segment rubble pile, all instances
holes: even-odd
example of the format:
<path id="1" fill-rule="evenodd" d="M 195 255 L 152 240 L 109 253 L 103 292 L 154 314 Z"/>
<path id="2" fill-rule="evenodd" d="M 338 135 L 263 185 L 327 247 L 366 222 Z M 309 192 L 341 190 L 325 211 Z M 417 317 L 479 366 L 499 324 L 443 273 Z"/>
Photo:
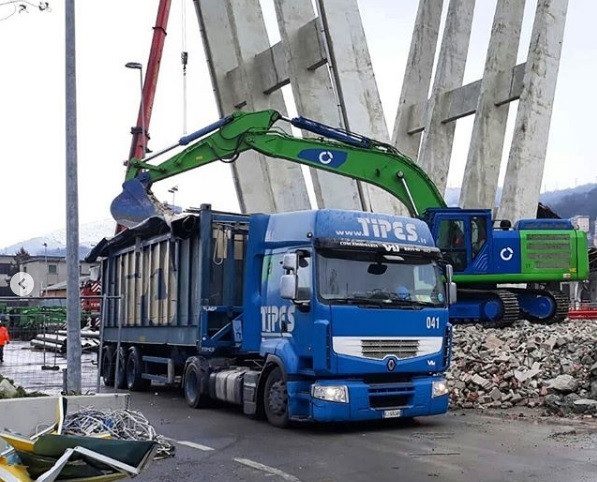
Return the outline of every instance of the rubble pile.
<path id="1" fill-rule="evenodd" d="M 451 407 L 456 408 L 489 408 L 542 407 L 549 413 L 563 416 L 579 414 L 597 416 L 597 320 L 572 320 L 548 326 L 522 321 L 512 327 L 499 329 L 484 328 L 480 325 L 455 325 L 452 364 L 447 375 L 451 389 Z"/>

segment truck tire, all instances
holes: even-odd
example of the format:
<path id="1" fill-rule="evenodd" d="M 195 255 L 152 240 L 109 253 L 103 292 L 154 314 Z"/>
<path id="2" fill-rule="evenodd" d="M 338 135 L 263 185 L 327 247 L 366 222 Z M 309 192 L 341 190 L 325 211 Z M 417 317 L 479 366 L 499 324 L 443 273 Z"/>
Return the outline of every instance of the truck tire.
<path id="1" fill-rule="evenodd" d="M 142 358 L 141 351 L 138 347 L 134 346 L 129 349 L 126 365 L 126 380 L 128 391 L 141 391 L 146 390 L 150 387 L 151 381 L 146 379 L 142 378 Z"/>
<path id="2" fill-rule="evenodd" d="M 115 382 L 115 351 L 113 346 L 108 345 L 103 349 L 102 359 L 102 363 L 101 372 L 103 377 L 104 385 L 108 387 L 113 387 Z"/>
<path id="3" fill-rule="evenodd" d="M 209 395 L 203 392 L 202 387 L 207 387 L 209 374 L 201 367 L 199 361 L 194 360 L 186 365 L 184 376 L 184 384 L 183 388 L 186 402 L 190 408 L 205 408 L 209 406 L 211 401 Z"/>
<path id="4" fill-rule="evenodd" d="M 118 362 L 118 370 L 115 377 L 115 383 L 117 389 L 122 389 L 126 388 L 126 354 L 125 347 L 120 347 L 118 354 L 119 359 Z M 116 368 L 116 361 L 115 366 Z"/>
<path id="5" fill-rule="evenodd" d="M 288 426 L 289 421 L 288 416 L 288 397 L 285 377 L 280 367 L 276 366 L 268 375 L 265 383 L 263 400 L 265 413 L 269 423 L 277 427 L 283 428 Z"/>

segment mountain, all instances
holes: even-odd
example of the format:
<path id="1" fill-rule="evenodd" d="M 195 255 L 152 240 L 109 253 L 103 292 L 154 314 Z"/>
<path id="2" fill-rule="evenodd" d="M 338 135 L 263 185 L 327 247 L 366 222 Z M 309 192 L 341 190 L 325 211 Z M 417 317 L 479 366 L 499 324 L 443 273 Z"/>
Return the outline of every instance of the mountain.
<path id="1" fill-rule="evenodd" d="M 597 183 L 591 183 L 580 186 L 555 191 L 545 192 L 540 194 L 540 202 L 548 206 L 562 218 L 570 218 L 576 215 L 588 215 L 593 221 L 597 216 Z M 458 206 L 460 194 L 460 188 L 454 187 L 447 187 L 444 197 L 448 206 Z M 502 189 L 498 188 L 496 203 L 501 199 Z"/>
<path id="2" fill-rule="evenodd" d="M 546 192 L 541 194 L 541 202 L 548 205 L 553 208 L 552 204 L 561 204 L 562 200 L 568 196 L 572 196 L 585 195 L 597 188 L 597 184 L 593 183 L 582 185 L 574 188 L 570 188 L 556 191 Z M 576 214 L 582 214 L 581 212 Z"/>
<path id="3" fill-rule="evenodd" d="M 570 218 L 576 215 L 588 215 L 591 220 L 591 228 L 594 229 L 594 221 L 597 217 L 597 184 L 594 183 L 562 190 L 543 193 L 540 196 L 540 201 L 548 206 L 562 218 Z M 47 255 L 66 256 L 66 229 L 60 229 L 47 234 L 26 240 L 0 249 L 0 254 L 13 254 L 22 246 L 32 255 L 42 255 L 46 253 L 43 243 L 47 244 Z M 80 225 L 80 258 L 85 257 L 94 245 L 105 237 L 111 237 L 114 233 L 115 223 L 111 218 Z M 448 187 L 445 193 L 445 199 L 448 206 L 457 206 L 459 201 L 460 189 Z M 497 198 L 501 198 L 501 188 L 499 188 Z"/>
<path id="4" fill-rule="evenodd" d="M 0 249 L 0 254 L 13 254 L 22 247 L 28 251 L 31 255 L 46 255 L 45 242 L 47 245 L 47 255 L 54 256 L 66 256 L 66 229 L 64 228 L 49 233 L 22 241 Z M 102 220 L 80 225 L 79 232 L 79 256 L 82 258 L 87 255 L 91 248 L 103 238 L 114 235 L 115 221 L 109 218 Z"/>
<path id="5" fill-rule="evenodd" d="M 560 196 L 552 196 L 556 193 L 545 193 L 550 196 L 542 197 L 542 202 L 547 205 L 562 218 L 570 218 L 577 215 L 584 215 L 589 217 L 590 223 L 590 233 L 595 233 L 595 224 L 597 216 L 597 184 L 587 184 L 571 190 L 569 189 L 562 191 Z"/>

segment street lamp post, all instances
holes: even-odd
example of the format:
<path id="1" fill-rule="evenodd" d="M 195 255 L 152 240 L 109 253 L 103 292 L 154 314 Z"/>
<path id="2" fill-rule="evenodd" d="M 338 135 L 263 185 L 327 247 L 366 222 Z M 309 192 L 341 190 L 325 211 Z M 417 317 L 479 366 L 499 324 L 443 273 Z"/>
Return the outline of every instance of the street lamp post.
<path id="1" fill-rule="evenodd" d="M 142 158 L 144 158 L 146 153 L 146 143 L 145 116 L 144 100 L 143 89 L 143 64 L 138 62 L 129 62 L 125 64 L 126 69 L 127 68 L 140 71 L 139 72 L 141 101 L 140 106 L 141 130 L 142 142 Z"/>
<path id="2" fill-rule="evenodd" d="M 178 192 L 178 186 L 176 185 L 169 189 L 168 188 L 168 192 L 172 194 L 172 204 L 174 207 L 175 203 L 175 193 Z"/>
<path id="3" fill-rule="evenodd" d="M 49 269 L 48 265 L 47 248 L 47 244 L 45 241 L 43 244 L 44 248 L 45 262 L 45 289 L 46 293 L 45 293 L 47 296 L 47 291 L 49 283 Z"/>

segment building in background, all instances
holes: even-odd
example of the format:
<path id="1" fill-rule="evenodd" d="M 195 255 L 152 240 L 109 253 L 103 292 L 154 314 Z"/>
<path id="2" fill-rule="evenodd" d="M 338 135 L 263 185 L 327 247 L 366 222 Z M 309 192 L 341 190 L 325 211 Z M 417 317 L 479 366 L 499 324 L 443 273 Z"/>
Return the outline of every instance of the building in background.
<path id="1" fill-rule="evenodd" d="M 572 216 L 571 220 L 574 226 L 579 227 L 577 228 L 587 233 L 590 233 L 590 220 L 589 216 L 583 215 L 577 215 L 573 217 Z"/>
<path id="2" fill-rule="evenodd" d="M 11 255 L 0 255 L 0 297 L 15 296 L 10 287 L 10 281 L 11 277 L 16 271 L 16 264 L 15 257 Z"/>
<path id="3" fill-rule="evenodd" d="M 591 226 L 590 219 L 588 215 L 577 215 L 571 218 L 572 224 L 580 230 L 585 232 L 587 236 L 587 241 L 589 246 L 593 246 L 593 238 L 591 235 Z"/>
<path id="4" fill-rule="evenodd" d="M 50 286 L 66 281 L 67 277 L 67 263 L 64 257 L 40 255 L 42 256 L 32 256 L 22 261 L 19 265 L 19 270 L 27 273 L 32 276 L 34 283 L 34 288 L 30 296 L 35 297 L 42 296 L 46 289 Z M 80 262 L 80 270 L 79 272 L 81 276 L 89 276 L 90 267 L 89 263 Z"/>

